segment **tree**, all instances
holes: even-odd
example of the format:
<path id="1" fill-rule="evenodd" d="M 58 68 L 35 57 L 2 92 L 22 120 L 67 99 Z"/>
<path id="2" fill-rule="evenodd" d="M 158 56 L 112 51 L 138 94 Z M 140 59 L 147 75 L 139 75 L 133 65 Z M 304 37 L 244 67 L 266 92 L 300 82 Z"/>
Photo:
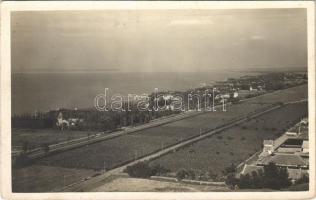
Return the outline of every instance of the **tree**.
<path id="1" fill-rule="evenodd" d="M 288 172 L 286 168 L 277 166 L 276 165 L 276 164 L 272 162 L 265 166 L 264 167 L 262 172 L 262 170 L 258 170 L 258 172 L 252 172 L 251 174 L 241 175 L 240 179 L 238 184 L 239 188 L 269 188 L 278 190 L 282 188 L 286 188 L 290 186 L 291 184 Z"/>
<path id="2" fill-rule="evenodd" d="M 129 165 L 126 169 L 126 173 L 127 171 L 128 175 L 132 177 L 147 178 L 153 175 L 152 170 L 148 163 L 146 162 L 139 162 L 134 165 L 130 166 Z"/>
<path id="3" fill-rule="evenodd" d="M 237 178 L 236 177 L 234 173 L 231 173 L 226 176 L 225 184 L 231 187 L 232 188 L 233 188 L 237 185 L 239 184 L 239 179 Z"/>
<path id="4" fill-rule="evenodd" d="M 239 188 L 243 189 L 244 188 L 251 188 L 252 184 L 252 182 L 251 178 L 249 174 L 245 174 L 247 175 L 241 175 L 240 178 L 239 185 L 238 183 Z"/>
<path id="5" fill-rule="evenodd" d="M 159 165 L 155 165 L 151 167 L 152 173 L 154 175 L 163 175 L 169 172 L 170 172 L 170 170 L 165 168 L 165 167 L 162 166 L 158 164 Z"/>
<path id="6" fill-rule="evenodd" d="M 187 177 L 188 176 L 188 172 L 184 169 L 180 169 L 176 174 L 176 176 L 177 180 L 181 180 Z"/>
<path id="7" fill-rule="evenodd" d="M 309 177 L 307 175 L 303 175 L 300 179 L 297 180 L 295 184 L 309 183 Z"/>
<path id="8" fill-rule="evenodd" d="M 262 188 L 263 186 L 262 171 L 262 169 L 260 172 L 254 171 L 251 173 L 252 181 L 252 187 L 250 188 Z"/>
<path id="9" fill-rule="evenodd" d="M 288 177 L 288 173 L 286 168 L 283 168 L 276 166 L 276 164 L 272 162 L 271 161 L 268 165 L 264 166 L 264 174 L 263 178 L 264 182 L 264 187 L 274 189 L 278 189 L 282 188 L 287 187 L 291 184 L 289 179 Z"/>
<path id="10" fill-rule="evenodd" d="M 196 178 L 195 172 L 192 170 L 188 170 L 187 173 L 187 178 L 193 180 Z"/>
<path id="11" fill-rule="evenodd" d="M 286 168 L 279 168 L 279 175 L 278 173 L 279 178 L 279 182 L 280 188 L 285 188 L 290 186 L 291 185 L 291 181 L 290 181 L 288 172 Z"/>

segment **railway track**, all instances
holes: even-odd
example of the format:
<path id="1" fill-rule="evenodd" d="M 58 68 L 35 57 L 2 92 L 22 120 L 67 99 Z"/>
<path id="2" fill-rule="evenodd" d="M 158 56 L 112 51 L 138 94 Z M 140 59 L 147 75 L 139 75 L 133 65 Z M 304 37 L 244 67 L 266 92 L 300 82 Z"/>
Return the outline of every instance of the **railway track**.
<path id="1" fill-rule="evenodd" d="M 111 139 L 122 136 L 128 134 L 135 133 L 135 132 L 155 127 L 170 123 L 184 119 L 193 117 L 204 113 L 208 111 L 191 111 L 182 113 L 171 116 L 164 117 L 161 119 L 157 119 L 150 122 L 146 124 L 141 125 L 124 130 L 115 132 L 111 134 L 95 136 L 86 137 L 74 139 L 73 140 L 59 143 L 50 145 L 48 146 L 49 151 L 46 153 L 44 149 L 40 148 L 31 150 L 27 153 L 28 157 L 32 159 L 36 159 L 51 155 L 51 154 L 69 150 L 72 149 L 102 141 Z M 12 155 L 13 160 L 22 152 L 13 154 Z M 216 108 L 223 106 L 221 105 L 217 105 Z M 231 106 L 231 103 L 226 104 Z"/>

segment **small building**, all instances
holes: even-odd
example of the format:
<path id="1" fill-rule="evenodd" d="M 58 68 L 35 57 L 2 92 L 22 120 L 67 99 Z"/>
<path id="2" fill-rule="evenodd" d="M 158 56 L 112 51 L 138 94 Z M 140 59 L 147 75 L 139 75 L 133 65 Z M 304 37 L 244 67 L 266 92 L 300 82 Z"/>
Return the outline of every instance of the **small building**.
<path id="1" fill-rule="evenodd" d="M 299 133 L 290 131 L 285 133 L 287 136 L 291 136 L 295 137 L 299 135 L 297 134 Z"/>
<path id="2" fill-rule="evenodd" d="M 254 87 L 251 85 L 250 84 L 249 91 L 258 91 L 258 89 Z"/>
<path id="3" fill-rule="evenodd" d="M 301 120 L 301 124 L 306 126 L 307 124 L 308 126 L 308 120 L 309 119 L 305 118 Z"/>
<path id="4" fill-rule="evenodd" d="M 274 141 L 272 140 L 264 140 L 263 143 L 264 148 L 263 151 L 268 152 L 273 152 L 274 150 Z"/>
<path id="5" fill-rule="evenodd" d="M 279 153 L 272 156 L 265 157 L 265 158 L 260 160 L 257 164 L 260 165 L 267 165 L 271 162 L 275 163 L 278 167 L 279 166 L 294 168 L 303 168 L 308 169 L 309 164 L 307 163 L 305 159 L 303 159 L 300 155 L 294 154 Z"/>
<path id="6" fill-rule="evenodd" d="M 302 152 L 305 153 L 309 153 L 309 141 L 308 140 L 304 140 L 302 146 Z"/>
<path id="7" fill-rule="evenodd" d="M 293 168 L 287 167 L 288 175 L 289 173 L 289 178 L 295 181 L 303 177 L 304 176 L 308 176 L 309 172 L 309 170 L 307 169 L 297 168 Z M 263 172 L 264 168 L 264 166 L 252 165 L 246 165 L 248 164 L 244 165 L 242 172 L 239 174 L 244 175 L 248 174 L 250 175 L 254 172 L 260 173 L 258 172 L 261 171 Z"/>
<path id="8" fill-rule="evenodd" d="M 70 127 L 75 127 L 84 122 L 84 120 L 79 118 L 69 118 L 68 120 Z"/>
<path id="9" fill-rule="evenodd" d="M 222 98 L 226 99 L 230 98 L 230 94 L 228 93 L 224 93 L 226 94 L 222 94 L 221 97 Z"/>
<path id="10" fill-rule="evenodd" d="M 69 128 L 69 122 L 67 120 L 63 119 L 63 116 L 62 112 L 59 112 L 58 117 L 57 115 L 57 119 L 56 126 L 59 127 L 62 131 L 65 127 L 68 128 Z"/>
<path id="11" fill-rule="evenodd" d="M 263 150 L 261 154 L 259 155 L 259 159 L 261 159 L 273 154 L 274 150 L 274 141 L 272 140 L 264 140 L 263 143 Z"/>

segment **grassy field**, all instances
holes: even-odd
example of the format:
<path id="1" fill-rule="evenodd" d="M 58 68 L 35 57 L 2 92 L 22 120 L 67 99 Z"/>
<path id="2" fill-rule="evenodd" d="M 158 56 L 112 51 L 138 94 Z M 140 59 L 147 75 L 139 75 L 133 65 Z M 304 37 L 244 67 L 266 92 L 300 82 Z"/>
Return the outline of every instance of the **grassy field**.
<path id="1" fill-rule="evenodd" d="M 24 142 L 28 142 L 28 146 L 30 150 L 31 149 L 39 147 L 44 143 L 53 144 L 82 137 L 86 137 L 88 133 L 92 134 L 96 134 L 97 132 L 78 131 L 68 130 L 60 131 L 62 130 L 52 129 L 13 129 L 12 132 L 12 147 L 16 149 L 22 149 Z"/>
<path id="2" fill-rule="evenodd" d="M 257 97 L 252 99 L 249 99 L 248 102 L 261 103 L 267 103 L 286 102 L 297 101 L 305 98 L 306 100 L 308 96 L 308 89 L 306 84 L 298 86 L 290 88 L 283 90 L 277 91 L 260 96 Z"/>
<path id="3" fill-rule="evenodd" d="M 267 101 L 263 98 L 267 95 L 264 95 L 245 102 L 228 107 L 226 112 L 220 111 L 210 112 L 193 117 L 160 126 L 143 130 L 130 134 L 78 148 L 50 156 L 37 161 L 34 165 L 21 169 L 14 169 L 12 173 L 13 175 L 13 191 L 49 191 L 62 185 L 61 178 L 65 175 L 73 178 L 66 178 L 67 184 L 80 180 L 82 177 L 91 176 L 96 170 L 109 169 L 140 156 L 151 153 L 169 145 L 174 144 L 192 136 L 199 135 L 200 131 L 210 130 L 237 118 L 269 107 L 280 100 L 274 97 L 267 96 Z M 160 163 L 175 171 L 180 168 L 184 168 L 202 170 L 210 170 L 219 173 L 228 165 L 232 162 L 238 164 L 262 147 L 262 139 L 275 138 L 301 116 L 305 115 L 307 111 L 306 103 L 298 105 L 290 105 L 250 121 L 240 126 L 228 130 L 208 139 L 196 143 L 191 146 L 157 159 L 152 163 Z M 53 130 L 28 131 L 24 137 L 28 140 L 32 141 L 34 146 L 38 145 L 44 141 L 54 143 L 65 140 L 70 136 L 75 137 L 87 136 L 87 132 L 54 132 Z M 298 91 L 298 97 L 288 97 L 288 101 L 298 100 L 304 98 L 303 85 L 300 89 L 292 88 L 284 91 L 287 95 L 291 93 L 288 90 Z M 12 135 L 15 145 L 21 144 L 21 137 L 14 138 L 16 133 Z M 281 92 L 282 101 L 287 101 Z M 260 103 L 256 102 L 256 98 L 260 98 Z M 264 103 L 269 100 L 268 104 Z"/>
<path id="4" fill-rule="evenodd" d="M 237 104 L 227 107 L 226 113 L 219 109 L 215 112 L 209 112 L 189 118 L 160 126 L 147 129 L 136 132 L 135 133 L 85 146 L 47 157 L 39 161 L 40 164 L 52 166 L 57 166 L 75 168 L 83 168 L 100 170 L 104 168 L 106 169 L 110 169 L 126 162 L 131 161 L 141 156 L 146 155 L 168 146 L 184 140 L 193 136 L 199 135 L 201 131 L 210 130 L 227 123 L 231 120 L 243 116 L 259 111 L 271 106 L 273 104 L 245 102 Z M 270 122 L 265 125 L 270 128 Z M 286 89 L 285 93 L 289 93 Z M 294 113 L 295 117 L 298 113 Z M 283 115 L 278 118 L 283 118 Z"/>
<path id="5" fill-rule="evenodd" d="M 197 171 L 201 170 L 209 172 L 213 174 L 221 175 L 223 169 L 233 163 L 237 165 L 262 148 L 263 139 L 273 139 L 283 134 L 286 129 L 291 127 L 299 119 L 307 114 L 307 103 L 296 104 L 288 105 L 282 108 L 263 115 L 257 118 L 225 131 L 199 142 L 193 144 L 187 147 L 166 155 L 151 162 L 151 164 L 160 164 L 175 172 L 181 168 L 190 169 Z"/>
<path id="6" fill-rule="evenodd" d="M 91 135 L 96 134 L 99 132 L 86 131 L 64 130 L 63 131 L 55 129 L 12 129 L 12 148 L 15 150 L 21 150 L 23 147 L 23 145 L 26 141 L 28 144 L 28 148 L 32 149 L 40 147 L 43 143 L 50 144 L 55 144 L 61 142 L 83 137 L 87 137 L 89 133 Z M 246 106 L 243 104 L 237 104 L 239 105 L 228 106 L 226 112 L 223 112 L 222 109 L 219 109 L 215 112 L 211 112 L 188 119 L 181 120 L 177 123 L 171 123 L 170 125 L 162 126 L 164 130 L 153 130 L 149 129 L 145 131 L 149 134 L 152 132 L 160 132 L 162 131 L 167 133 L 171 132 L 173 133 L 175 132 L 172 127 L 177 127 L 178 131 L 182 131 L 180 126 L 187 128 L 194 124 L 194 126 L 198 126 L 203 129 L 214 128 L 218 125 L 223 124 L 223 121 L 227 119 L 227 118 L 231 119 L 237 116 L 265 108 L 268 105 L 260 105 L 250 104 Z M 196 131 L 200 131 L 200 129 L 193 130 L 189 129 L 183 132 L 188 133 L 188 137 L 194 135 Z M 212 123 L 206 123 L 211 119 Z M 182 136 L 178 136 L 186 138 L 186 134 Z M 190 126 L 186 126 L 187 123 Z"/>
<path id="7" fill-rule="evenodd" d="M 252 104 L 246 105 L 242 103 L 231 106 L 227 108 L 227 112 L 220 111 L 210 112 L 193 117 L 167 124 L 162 126 L 150 128 L 116 138 L 85 146 L 47 157 L 39 161 L 40 164 L 52 166 L 57 166 L 75 168 L 101 169 L 105 168 L 110 169 L 127 161 L 131 161 L 137 157 L 146 155 L 170 145 L 177 143 L 193 136 L 199 135 L 201 131 L 212 129 L 224 124 L 238 116 L 242 116 L 254 111 L 263 109 L 269 105 Z"/>
<path id="8" fill-rule="evenodd" d="M 18 169 L 13 169 L 12 174 L 12 184 L 13 192 L 46 192 L 51 191 L 55 189 L 63 188 L 65 183 L 67 185 L 80 180 L 85 177 L 93 175 L 96 172 L 92 170 L 82 169 L 73 169 L 57 167 L 52 167 L 35 165 L 24 168 Z"/>
<path id="9" fill-rule="evenodd" d="M 189 127 L 198 125 L 202 129 L 208 129 L 213 128 L 223 123 L 221 120 L 231 119 L 238 116 L 252 112 L 257 109 L 263 109 L 266 105 L 254 105 L 260 103 L 265 104 L 263 103 L 273 104 L 279 102 L 295 101 L 300 99 L 307 98 L 307 85 L 302 85 L 300 86 L 291 88 L 284 90 L 266 94 L 249 100 L 243 104 L 227 107 L 227 112 L 223 112 L 222 108 L 218 108 L 216 112 L 210 112 L 207 114 L 201 115 L 193 118 L 182 120 L 177 123 L 168 124 L 171 126 L 176 127 L 180 126 L 185 127 Z M 12 148 L 15 150 L 20 150 L 25 142 L 28 142 L 29 149 L 40 147 L 43 143 L 52 144 L 74 139 L 76 138 L 85 137 L 89 134 L 95 134 L 98 132 L 79 131 L 65 130 L 63 131 L 51 129 L 12 129 Z M 189 130 L 185 132 L 189 132 L 193 130 Z M 213 123 L 209 123 L 210 120 Z"/>

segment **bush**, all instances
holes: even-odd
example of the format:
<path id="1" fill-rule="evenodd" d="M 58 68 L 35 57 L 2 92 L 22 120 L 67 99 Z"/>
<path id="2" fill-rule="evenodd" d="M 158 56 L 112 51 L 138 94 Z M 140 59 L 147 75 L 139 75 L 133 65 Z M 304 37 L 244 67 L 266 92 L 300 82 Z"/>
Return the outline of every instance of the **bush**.
<path id="1" fill-rule="evenodd" d="M 288 188 L 289 191 L 308 191 L 309 189 L 309 183 L 300 183 L 302 184 L 297 184 L 293 185 Z"/>
<path id="2" fill-rule="evenodd" d="M 151 168 L 147 162 L 139 162 L 134 165 L 130 166 L 129 165 L 126 169 L 126 173 L 127 172 L 129 176 L 134 177 L 143 178 L 147 178 L 153 175 L 153 172 Z"/>
<path id="3" fill-rule="evenodd" d="M 193 180 L 196 178 L 195 172 L 192 170 L 188 170 L 187 173 L 188 173 L 187 178 Z"/>
<path id="4" fill-rule="evenodd" d="M 263 186 L 263 177 L 262 179 L 263 170 L 260 169 L 258 172 L 254 171 L 251 174 L 252 179 L 252 183 L 251 188 L 262 188 Z"/>
<path id="5" fill-rule="evenodd" d="M 160 176 L 158 175 L 163 175 L 169 172 L 170 172 L 170 170 L 165 168 L 165 167 L 162 166 L 158 164 L 159 165 L 155 165 L 151 167 L 152 175 L 156 175 Z"/>
<path id="6" fill-rule="evenodd" d="M 275 165 L 276 164 L 272 162 L 268 164 L 270 165 L 264 166 L 264 175 L 263 173 L 264 186 L 268 188 L 274 189 L 278 189 L 286 187 L 288 187 L 292 184 L 291 183 L 288 177 L 288 172 L 286 168 L 281 168 Z"/>
<path id="7" fill-rule="evenodd" d="M 239 184 L 239 179 L 236 178 L 234 173 L 231 173 L 227 175 L 225 182 L 226 185 L 231 186 L 232 189 L 234 186 Z"/>
<path id="8" fill-rule="evenodd" d="M 187 171 L 184 169 L 180 169 L 176 174 L 176 176 L 177 180 L 181 180 L 187 178 L 188 174 L 189 175 Z"/>
<path id="9" fill-rule="evenodd" d="M 257 172 L 253 172 L 250 176 L 249 174 L 243 175 L 240 176 L 240 179 L 238 184 L 239 188 L 267 188 L 279 190 L 279 189 L 288 187 L 292 184 L 291 183 L 288 177 L 288 172 L 286 168 L 276 166 L 276 165 L 272 162 L 268 164 L 270 165 L 264 166 L 263 172 L 261 169 Z"/>
<path id="10" fill-rule="evenodd" d="M 208 174 L 207 172 L 209 179 L 211 179 L 212 181 L 216 181 L 218 179 L 218 175 L 212 171 L 210 171 L 212 170 L 208 171 Z"/>
<path id="11" fill-rule="evenodd" d="M 139 162 L 134 165 L 130 166 L 127 167 L 124 172 L 127 172 L 129 176 L 134 177 L 144 178 L 148 178 L 151 176 L 158 175 L 163 175 L 171 171 L 160 165 L 157 165 L 151 166 L 146 162 Z"/>
<path id="12" fill-rule="evenodd" d="M 238 187 L 241 189 L 248 188 L 252 188 L 252 182 L 251 178 L 249 174 L 245 174 L 247 175 L 242 175 L 241 174 L 240 179 L 238 183 Z"/>
<path id="13" fill-rule="evenodd" d="M 297 180 L 295 184 L 309 183 L 309 176 L 305 175 L 304 175 L 299 179 Z"/>

